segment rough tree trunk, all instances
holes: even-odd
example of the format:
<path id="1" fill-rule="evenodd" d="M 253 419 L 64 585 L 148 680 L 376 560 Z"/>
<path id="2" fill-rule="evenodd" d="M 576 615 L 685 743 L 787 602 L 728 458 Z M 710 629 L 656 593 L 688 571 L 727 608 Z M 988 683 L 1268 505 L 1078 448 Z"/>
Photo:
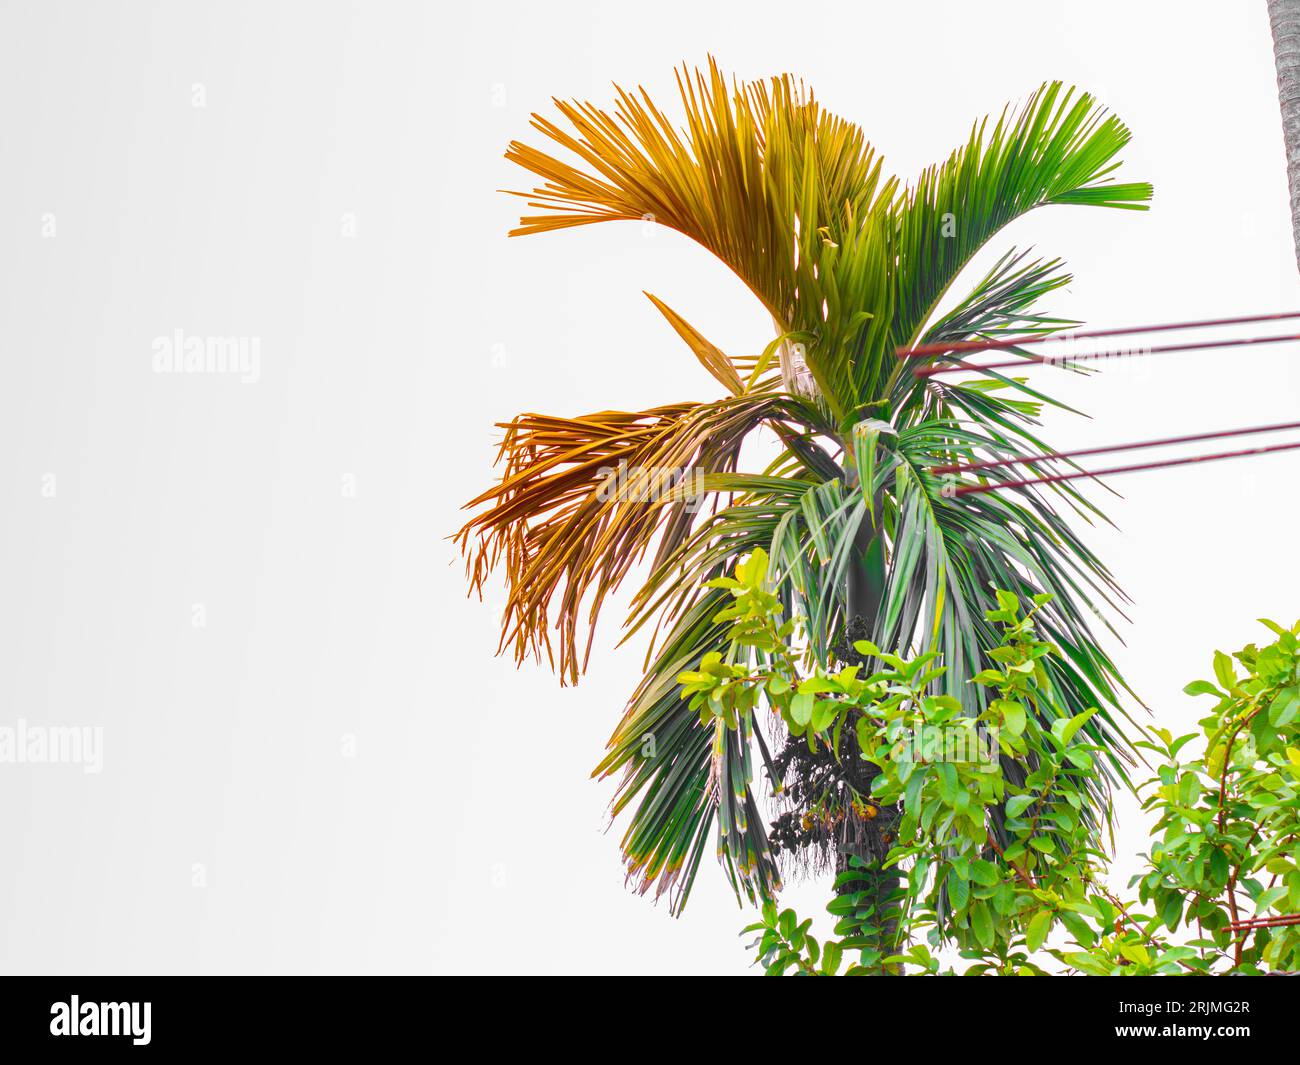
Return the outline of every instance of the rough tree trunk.
<path id="1" fill-rule="evenodd" d="M 1273 39 L 1287 166 L 1293 234 L 1298 266 L 1300 266 L 1300 0 L 1266 0 Z"/>

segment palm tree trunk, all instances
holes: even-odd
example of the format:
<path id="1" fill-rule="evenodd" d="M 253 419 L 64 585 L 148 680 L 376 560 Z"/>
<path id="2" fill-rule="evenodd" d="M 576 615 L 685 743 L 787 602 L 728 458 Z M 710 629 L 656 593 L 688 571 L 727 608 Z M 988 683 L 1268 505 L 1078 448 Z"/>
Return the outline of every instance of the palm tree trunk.
<path id="1" fill-rule="evenodd" d="M 1298 266 L 1300 266 L 1300 0 L 1268 0 L 1267 5 L 1273 39 L 1287 166 L 1293 234 Z"/>
<path id="2" fill-rule="evenodd" d="M 836 856 L 836 876 L 850 870 L 850 858 L 856 857 L 868 867 L 858 878 L 841 884 L 836 894 L 865 893 L 875 909 L 868 923 L 879 930 L 878 948 L 883 956 L 893 952 L 897 926 L 893 897 L 901 882 L 898 868 L 883 869 L 883 862 L 892 845 L 892 837 L 900 812 L 897 808 L 884 808 L 865 820 L 850 813 L 844 819 Z M 864 523 L 855 539 L 853 560 L 849 573 L 847 604 L 848 622 L 844 643 L 849 651 L 855 639 L 870 639 L 879 611 L 884 588 L 885 560 L 883 534 Z M 851 759 L 858 759 L 856 742 L 851 740 L 845 753 Z M 857 790 L 864 793 L 870 782 L 864 779 Z M 882 967 L 882 972 L 891 973 L 893 967 Z"/>

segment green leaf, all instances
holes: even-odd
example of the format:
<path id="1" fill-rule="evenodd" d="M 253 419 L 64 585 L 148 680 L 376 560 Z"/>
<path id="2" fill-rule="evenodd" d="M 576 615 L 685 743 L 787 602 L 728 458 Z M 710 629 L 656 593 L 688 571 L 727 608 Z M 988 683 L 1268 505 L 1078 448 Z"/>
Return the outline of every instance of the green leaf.
<path id="1" fill-rule="evenodd" d="M 1013 797 L 1006 802 L 1006 812 L 1009 818 L 1019 817 L 1022 813 L 1036 801 L 1036 796 L 1032 795 L 1019 795 Z"/>
<path id="2" fill-rule="evenodd" d="M 1059 914 L 1060 919 L 1078 943 L 1086 948 L 1090 948 L 1095 942 L 1095 934 L 1084 918 L 1079 915 L 1063 909 Z"/>
<path id="3" fill-rule="evenodd" d="M 945 803 L 951 804 L 956 801 L 959 783 L 956 768 L 951 762 L 942 762 L 937 767 L 939 782 L 940 794 Z"/>
<path id="4" fill-rule="evenodd" d="M 1031 952 L 1035 952 L 1041 947 L 1047 936 L 1053 923 L 1054 915 L 1050 910 L 1041 910 L 1031 919 L 1026 930 L 1026 947 Z"/>
<path id="5" fill-rule="evenodd" d="M 959 911 L 964 908 L 969 898 L 969 882 L 965 879 L 954 874 L 949 876 L 946 882 L 948 897 L 954 909 Z"/>
<path id="6" fill-rule="evenodd" d="M 791 683 L 789 679 L 782 675 L 777 674 L 770 677 L 767 682 L 767 689 L 770 694 L 775 695 L 782 695 L 790 691 L 791 687 Z"/>
<path id="7" fill-rule="evenodd" d="M 1068 744 L 1081 726 L 1089 720 L 1096 712 L 1095 708 L 1091 708 L 1072 717 L 1062 730 L 1060 737 L 1062 744 Z"/>
<path id="8" fill-rule="evenodd" d="M 993 945 L 994 939 L 994 930 L 993 923 L 986 904 L 983 900 L 977 900 L 971 908 L 971 926 L 979 943 L 987 949 Z"/>
<path id="9" fill-rule="evenodd" d="M 904 809 L 909 815 L 918 816 L 921 792 L 926 782 L 926 777 L 924 771 L 917 771 L 912 774 L 907 783 L 904 793 Z"/>
<path id="10" fill-rule="evenodd" d="M 1221 686 L 1226 690 L 1230 691 L 1236 684 L 1235 672 L 1231 658 L 1226 654 L 1220 651 L 1216 651 L 1214 657 L 1214 672 Z"/>
<path id="11" fill-rule="evenodd" d="M 1160 913 L 1161 919 L 1170 932 L 1176 931 L 1183 909 L 1183 898 L 1178 892 L 1171 892 L 1162 906 Z"/>
<path id="12" fill-rule="evenodd" d="M 812 715 L 811 722 L 812 729 L 816 732 L 822 732 L 834 721 L 840 709 L 840 704 L 833 700 L 827 699 L 817 702 Z"/>
<path id="13" fill-rule="evenodd" d="M 1066 759 L 1072 764 L 1081 769 L 1092 769 L 1094 763 L 1091 755 L 1085 751 L 1073 748 L 1066 752 Z"/>
<path id="14" fill-rule="evenodd" d="M 1193 696 L 1201 694 L 1211 694 L 1217 696 L 1223 695 L 1216 686 L 1209 682 L 1204 680 L 1195 680 L 1184 687 L 1184 693 Z"/>
<path id="15" fill-rule="evenodd" d="M 1291 723 L 1300 711 L 1300 686 L 1291 686 L 1281 690 L 1270 705 L 1268 713 L 1268 720 L 1274 727 L 1281 728 Z"/>
<path id="16" fill-rule="evenodd" d="M 991 702 L 990 709 L 1002 715 L 1003 725 L 1014 736 L 1022 735 L 1026 726 L 1026 715 L 1024 705 L 1018 701 L 999 699 Z"/>
<path id="17" fill-rule="evenodd" d="M 1227 882 L 1230 870 L 1229 860 L 1225 852 L 1220 848 L 1216 847 L 1211 852 L 1209 862 L 1209 870 L 1212 883 L 1217 887 L 1223 887 Z"/>

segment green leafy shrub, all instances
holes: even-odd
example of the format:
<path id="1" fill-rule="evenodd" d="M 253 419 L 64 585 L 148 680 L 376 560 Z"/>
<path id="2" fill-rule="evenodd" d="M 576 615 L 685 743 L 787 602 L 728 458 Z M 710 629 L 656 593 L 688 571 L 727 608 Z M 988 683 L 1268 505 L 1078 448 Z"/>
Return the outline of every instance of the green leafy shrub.
<path id="1" fill-rule="evenodd" d="M 779 600 L 766 589 L 767 557 L 757 550 L 728 577 L 711 583 L 734 598 L 716 620 L 730 623 L 728 654 L 711 653 L 678 679 L 693 711 L 748 734 L 752 716 L 765 706 L 791 735 L 837 756 L 850 747 L 875 770 L 868 793 L 847 795 L 844 808 L 807 811 L 804 817 L 872 819 L 885 809 L 897 810 L 884 865 L 902 871 L 899 889 L 886 900 L 853 888 L 865 865 L 852 856 L 835 880 L 835 938 L 821 943 L 811 933 L 811 922 L 769 900 L 752 926 L 759 960 L 769 974 L 1041 974 L 1065 972 L 1120 975 L 1256 973 L 1297 967 L 1300 957 L 1300 825 L 1297 821 L 1300 744 L 1300 622 L 1291 631 L 1266 621 L 1276 640 L 1263 648 L 1250 645 L 1233 657 L 1215 653 L 1215 682 L 1195 681 L 1186 691 L 1218 699 L 1201 732 L 1176 738 L 1161 728 L 1135 745 L 1159 763 L 1154 776 L 1137 789 L 1155 824 L 1145 869 L 1129 883 L 1127 900 L 1105 883 L 1109 813 L 1089 801 L 1104 751 L 1089 740 L 1085 726 L 1093 711 L 1070 715 L 1061 709 L 1045 665 L 1058 649 L 1035 636 L 1035 616 L 1050 596 L 1025 603 L 1003 591 L 985 618 L 999 627 L 1003 641 L 972 681 L 989 689 L 985 710 L 972 717 L 952 696 L 930 694 L 944 667 L 933 651 L 908 660 L 859 640 L 853 648 L 871 664 L 828 671 L 808 662 L 797 619 L 782 619 Z"/>

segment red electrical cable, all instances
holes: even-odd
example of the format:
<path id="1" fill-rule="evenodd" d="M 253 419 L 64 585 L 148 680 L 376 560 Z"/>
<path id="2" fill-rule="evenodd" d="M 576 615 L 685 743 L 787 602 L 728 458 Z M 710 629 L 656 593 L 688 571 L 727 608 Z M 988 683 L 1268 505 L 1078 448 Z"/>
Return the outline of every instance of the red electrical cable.
<path id="1" fill-rule="evenodd" d="M 1043 477 L 979 485 L 965 485 L 943 493 L 948 496 L 958 496 L 984 493 L 1003 489 L 1055 483 L 1082 478 L 1096 478 L 1153 469 L 1170 467 L 1300 449 L 1300 442 L 1295 442 L 1235 451 L 1105 469 L 1096 471 L 1077 471 Z"/>
<path id="2" fill-rule="evenodd" d="M 1300 429 L 1300 421 L 1240 429 L 1226 430 L 1173 437 L 1141 442 L 1095 447 L 998 460 L 989 460 L 966 464 L 953 464 L 931 467 L 929 472 L 933 474 L 962 473 L 1003 467 L 1058 460 L 1103 453 L 1136 450 L 1236 436 L 1254 435 L 1277 431 Z"/>
<path id="3" fill-rule="evenodd" d="M 1118 358 L 1138 357 L 1161 353 L 1191 351 L 1250 345 L 1257 345 L 1300 340 L 1300 333 L 1275 336 L 1242 338 L 1184 344 L 1164 345 L 1149 347 L 1127 353 L 1107 352 L 1095 352 L 1079 355 L 1055 357 L 1032 354 L 1016 359 L 979 365 L 958 361 L 956 366 L 929 366 L 912 370 L 917 378 L 967 371 L 985 371 L 1048 363 L 1067 367 L 1072 363 Z"/>
<path id="4" fill-rule="evenodd" d="M 1152 325 L 1061 333 L 1044 336 L 1029 335 L 995 340 L 937 342 L 908 349 L 896 349 L 896 355 L 901 358 L 918 358 L 958 351 L 976 351 L 1023 346 L 1029 344 L 1124 335 L 1254 323 L 1300 318 L 1300 311 Z"/>

